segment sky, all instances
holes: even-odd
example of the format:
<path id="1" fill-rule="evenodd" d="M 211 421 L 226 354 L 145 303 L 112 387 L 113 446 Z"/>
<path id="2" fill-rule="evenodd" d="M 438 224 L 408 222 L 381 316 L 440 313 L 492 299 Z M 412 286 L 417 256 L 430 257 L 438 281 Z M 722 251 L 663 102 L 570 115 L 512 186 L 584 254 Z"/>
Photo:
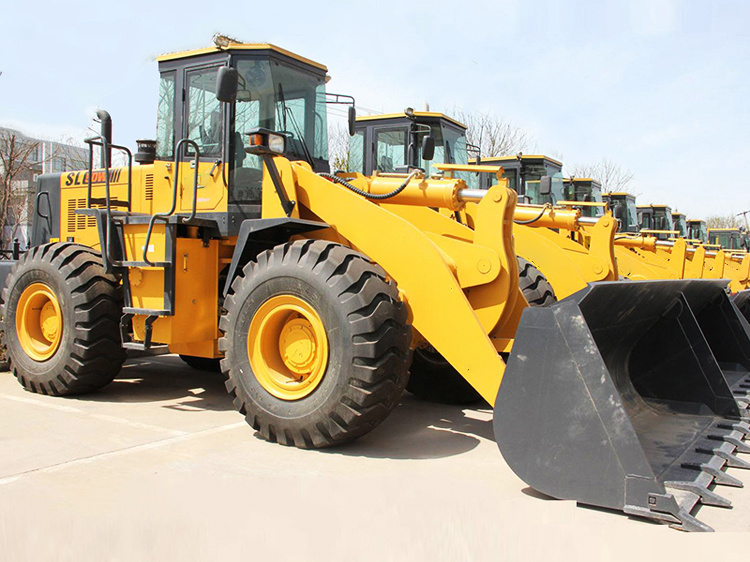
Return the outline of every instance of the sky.
<path id="1" fill-rule="evenodd" d="M 114 141 L 134 148 L 136 138 L 154 138 L 158 79 L 156 55 L 209 45 L 216 31 L 249 42 L 270 42 L 326 65 L 332 78 L 327 90 L 355 96 L 359 113 L 398 112 L 409 106 L 447 112 L 459 108 L 467 112 L 489 112 L 532 134 L 538 152 L 556 156 L 569 168 L 608 159 L 635 174 L 628 191 L 638 193 L 638 203 L 665 203 L 695 219 L 750 210 L 750 189 L 741 167 L 750 160 L 750 2 L 743 0 L 684 1 L 676 0 L 583 1 L 507 0 L 448 2 L 440 0 L 286 2 L 124 2 L 7 2 L 0 15 L 0 123 L 43 138 L 83 138 L 97 108 L 107 109 L 113 117 Z"/>

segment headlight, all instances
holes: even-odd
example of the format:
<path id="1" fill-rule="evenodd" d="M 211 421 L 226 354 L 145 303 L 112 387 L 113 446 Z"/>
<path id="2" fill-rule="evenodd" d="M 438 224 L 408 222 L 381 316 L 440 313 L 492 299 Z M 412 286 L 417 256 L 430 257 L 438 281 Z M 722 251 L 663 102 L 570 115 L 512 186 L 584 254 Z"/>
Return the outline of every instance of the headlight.
<path id="1" fill-rule="evenodd" d="M 268 134 L 268 146 L 269 150 L 275 153 L 279 154 L 283 154 L 285 149 L 285 140 L 284 136 L 280 135 L 272 134 Z"/>
<path id="2" fill-rule="evenodd" d="M 282 155 L 285 151 L 285 143 L 286 139 L 284 135 L 278 133 L 264 128 L 258 128 L 247 133 L 249 136 L 249 145 L 245 147 L 245 151 L 250 154 L 271 156 L 276 155 Z"/>

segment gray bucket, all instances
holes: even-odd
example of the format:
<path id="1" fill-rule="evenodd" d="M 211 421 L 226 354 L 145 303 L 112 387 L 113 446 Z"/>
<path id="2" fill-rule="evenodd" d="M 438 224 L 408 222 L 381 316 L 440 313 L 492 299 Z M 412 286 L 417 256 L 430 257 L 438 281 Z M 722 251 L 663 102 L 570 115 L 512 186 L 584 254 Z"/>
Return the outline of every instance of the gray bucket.
<path id="1" fill-rule="evenodd" d="M 735 454 L 750 449 L 743 440 L 750 432 L 750 425 L 742 420 L 739 406 L 688 303 L 687 293 L 697 302 L 700 292 L 694 284 L 716 287 L 716 281 L 625 281 L 596 283 L 547 308 L 529 308 L 524 312 L 496 401 L 494 417 L 495 436 L 502 455 L 516 474 L 533 488 L 549 496 L 622 511 L 671 524 L 683 530 L 712 530 L 692 515 L 699 504 L 729 507 L 729 502 L 712 490 L 713 484 L 742 485 L 724 471 L 725 466 L 750 467 Z"/>

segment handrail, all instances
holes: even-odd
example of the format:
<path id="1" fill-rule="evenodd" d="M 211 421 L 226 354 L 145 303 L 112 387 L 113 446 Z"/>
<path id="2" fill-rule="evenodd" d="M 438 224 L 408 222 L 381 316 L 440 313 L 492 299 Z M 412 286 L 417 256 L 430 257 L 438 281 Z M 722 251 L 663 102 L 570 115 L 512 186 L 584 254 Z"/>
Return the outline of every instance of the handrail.
<path id="1" fill-rule="evenodd" d="M 170 216 L 174 214 L 177 204 L 177 192 L 179 177 L 179 166 L 182 162 L 182 149 L 185 144 L 191 145 L 195 150 L 195 160 L 193 208 L 190 216 L 182 222 L 189 222 L 195 218 L 197 207 L 197 198 L 198 172 L 200 157 L 200 148 L 196 142 L 187 138 L 183 138 L 177 144 L 175 148 L 174 175 L 172 202 L 170 210 L 165 213 L 157 213 L 152 216 L 150 220 L 143 249 L 143 261 L 150 266 L 154 267 L 156 264 L 148 259 L 148 252 L 149 244 L 153 229 L 156 220 L 163 220 L 166 222 Z"/>
<path id="2" fill-rule="evenodd" d="M 127 201 L 129 210 L 131 209 L 132 195 L 132 153 L 130 149 L 124 146 L 111 143 L 101 135 L 84 139 L 84 142 L 89 145 L 89 165 L 87 187 L 87 208 L 91 209 L 93 166 L 93 146 L 101 146 L 104 162 L 105 196 L 107 223 L 104 235 L 104 247 L 102 253 L 110 263 L 113 261 L 110 252 L 110 240 L 112 219 L 111 202 L 110 177 L 110 150 L 113 148 L 125 153 L 128 159 Z"/>

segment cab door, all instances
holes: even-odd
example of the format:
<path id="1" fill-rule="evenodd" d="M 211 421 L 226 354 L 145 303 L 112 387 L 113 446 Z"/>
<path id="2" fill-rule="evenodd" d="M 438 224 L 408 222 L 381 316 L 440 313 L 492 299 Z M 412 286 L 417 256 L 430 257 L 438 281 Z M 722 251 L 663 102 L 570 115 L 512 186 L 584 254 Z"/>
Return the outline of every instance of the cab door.
<path id="1" fill-rule="evenodd" d="M 182 138 L 187 138 L 195 142 L 200 150 L 200 160 L 198 164 L 197 210 L 205 212 L 213 210 L 220 211 L 221 206 L 226 207 L 225 160 L 228 131 L 228 106 L 217 99 L 215 93 L 218 70 L 223 64 L 213 64 L 198 67 L 186 68 L 184 76 L 184 83 L 183 125 Z M 193 207 L 195 168 L 193 162 L 195 158 L 194 148 L 188 146 L 183 149 L 183 163 L 180 167 L 181 181 L 178 186 L 178 208 L 180 212 L 191 212 Z"/>
<path id="2" fill-rule="evenodd" d="M 409 141 L 409 130 L 407 126 L 382 126 L 384 127 L 373 127 L 372 147 L 373 169 L 385 173 L 393 173 L 400 169 L 403 170 L 407 165 L 407 152 Z"/>

